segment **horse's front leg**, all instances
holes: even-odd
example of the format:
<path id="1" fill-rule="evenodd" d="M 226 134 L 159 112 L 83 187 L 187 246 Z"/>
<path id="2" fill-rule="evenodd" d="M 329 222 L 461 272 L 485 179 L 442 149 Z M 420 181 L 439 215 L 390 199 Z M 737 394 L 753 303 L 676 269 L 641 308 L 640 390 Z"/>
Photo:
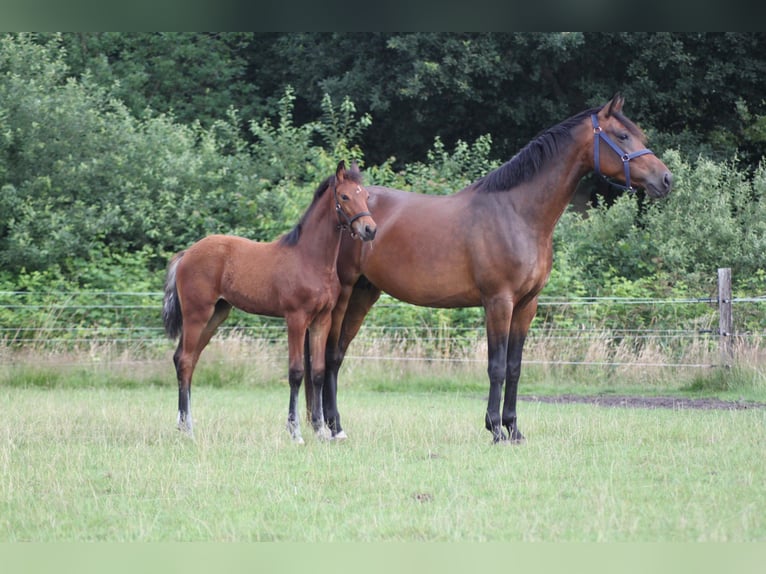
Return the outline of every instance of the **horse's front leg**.
<path id="1" fill-rule="evenodd" d="M 343 287 L 332 316 L 332 325 L 326 346 L 326 365 L 323 394 L 323 404 L 326 423 L 332 433 L 333 440 L 343 440 L 348 437 L 342 428 L 337 402 L 338 374 L 348 347 L 359 331 L 367 314 L 380 296 L 381 291 L 369 282 L 366 278 L 362 277 L 352 288 Z"/>
<path id="2" fill-rule="evenodd" d="M 297 412 L 297 405 L 300 387 L 303 376 L 303 368 L 298 368 L 290 367 L 288 374 L 290 389 L 290 393 L 288 413 L 286 427 L 294 443 L 299 444 L 305 444 L 301 434 L 300 423 Z"/>
<path id="3" fill-rule="evenodd" d="M 485 426 L 492 434 L 494 443 L 506 441 L 507 437 L 502 429 L 500 411 L 500 406 L 502 395 L 502 385 L 506 375 L 506 367 L 508 348 L 508 336 L 513 308 L 511 298 L 498 296 L 485 302 L 485 310 L 487 327 L 488 355 L 489 397 L 485 419 Z"/>
<path id="4" fill-rule="evenodd" d="M 518 384 L 520 378 L 522 353 L 525 338 L 525 334 L 512 334 L 509 339 L 507 367 L 506 370 L 506 385 L 502 417 L 502 423 L 508 432 L 509 439 L 512 443 L 520 444 L 525 442 L 525 438 L 518 427 L 517 420 L 516 404 L 517 400 Z"/>
<path id="5" fill-rule="evenodd" d="M 290 395 L 286 427 L 294 443 L 299 444 L 305 444 L 301 434 L 300 423 L 298 415 L 298 407 L 299 393 L 304 374 L 304 357 L 303 352 L 304 334 L 307 327 L 306 321 L 296 317 L 292 316 L 287 318 L 289 363 L 288 378 L 290 389 Z"/>
<path id="6" fill-rule="evenodd" d="M 322 387 L 322 406 L 324 419 L 334 440 L 345 440 L 347 436 L 341 426 L 336 397 L 338 372 L 343 359 L 343 350 L 340 343 L 343 322 L 353 285 L 342 285 L 340 294 L 331 315 L 331 325 L 325 345 L 325 366 L 324 379 L 321 383 Z M 314 393 L 309 393 L 309 389 L 307 385 L 307 405 L 309 409 L 309 415 L 313 417 Z"/>
<path id="7" fill-rule="evenodd" d="M 332 433 L 325 423 L 323 400 L 323 390 L 325 382 L 325 354 L 328 335 L 331 325 L 331 314 L 329 309 L 325 312 L 320 313 L 310 327 L 308 337 L 311 360 L 311 372 L 307 374 L 311 380 L 311 388 L 310 413 L 312 426 L 319 441 L 332 439 Z"/>
<path id="8" fill-rule="evenodd" d="M 514 312 L 509 338 L 506 373 L 506 385 L 502 418 L 502 424 L 508 430 L 510 442 L 520 444 L 525 442 L 525 438 L 518 427 L 516 406 L 518 390 L 518 384 L 520 379 L 523 348 L 528 330 L 537 310 L 537 299 L 521 308 L 517 308 Z"/>

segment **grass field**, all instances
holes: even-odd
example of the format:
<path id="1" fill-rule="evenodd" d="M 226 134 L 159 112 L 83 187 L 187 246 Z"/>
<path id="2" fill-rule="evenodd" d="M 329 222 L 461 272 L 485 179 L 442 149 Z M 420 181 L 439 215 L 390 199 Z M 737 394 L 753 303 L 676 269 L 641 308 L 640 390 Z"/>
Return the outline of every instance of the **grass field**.
<path id="1" fill-rule="evenodd" d="M 349 440 L 338 444 L 319 443 L 305 426 L 306 445 L 292 445 L 284 428 L 288 395 L 286 385 L 216 387 L 197 384 L 193 397 L 196 437 L 192 440 L 175 430 L 176 390 L 171 384 L 138 386 L 95 384 L 88 388 L 0 385 L 0 541 L 618 541 L 766 541 L 766 467 L 764 460 L 766 409 L 712 411 L 608 408 L 591 405 L 560 405 L 521 401 L 519 423 L 528 440 L 524 446 L 493 446 L 483 424 L 486 394 L 473 388 L 424 391 L 425 384 L 397 391 L 384 384 L 347 388 L 340 399 Z"/>

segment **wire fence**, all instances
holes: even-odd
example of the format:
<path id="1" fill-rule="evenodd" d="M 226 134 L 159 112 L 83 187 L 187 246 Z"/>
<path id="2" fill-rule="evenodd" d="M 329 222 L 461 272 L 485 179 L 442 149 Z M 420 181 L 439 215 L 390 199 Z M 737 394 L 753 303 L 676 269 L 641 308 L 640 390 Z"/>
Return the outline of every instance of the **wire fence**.
<path id="1" fill-rule="evenodd" d="M 668 299 L 629 297 L 590 297 L 556 298 L 540 297 L 538 312 L 525 344 L 525 364 L 558 365 L 706 368 L 720 364 L 720 335 L 717 325 L 718 301 L 716 297 L 692 297 Z M 160 315 L 162 292 L 48 291 L 44 292 L 0 291 L 0 357 L 4 363 L 29 360 L 30 352 L 48 351 L 50 356 L 67 354 L 66 363 L 101 361 L 119 354 L 124 360 L 148 361 L 164 359 L 176 346 L 165 338 Z M 402 362 L 425 361 L 432 363 L 485 363 L 487 354 L 482 311 L 476 308 L 470 312 L 416 308 L 384 295 L 372 311 L 349 350 L 347 359 Z M 286 357 L 286 331 L 283 320 L 234 312 L 213 340 L 251 345 L 258 356 Z M 731 335 L 742 357 L 759 357 L 765 335 L 766 296 L 732 298 L 738 323 Z"/>

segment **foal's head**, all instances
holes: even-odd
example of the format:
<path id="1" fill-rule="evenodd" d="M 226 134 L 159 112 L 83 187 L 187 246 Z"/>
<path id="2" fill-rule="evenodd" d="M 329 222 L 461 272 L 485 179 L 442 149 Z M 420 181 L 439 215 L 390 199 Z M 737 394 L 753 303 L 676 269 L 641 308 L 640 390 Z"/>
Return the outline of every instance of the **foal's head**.
<path id="1" fill-rule="evenodd" d="M 367 205 L 369 193 L 362 184 L 362 176 L 356 162 L 352 162 L 351 168 L 347 170 L 342 159 L 337 167 L 333 184 L 336 209 L 340 223 L 344 228 L 348 229 L 353 237 L 357 237 L 364 241 L 371 240 L 375 237 L 377 227 Z"/>

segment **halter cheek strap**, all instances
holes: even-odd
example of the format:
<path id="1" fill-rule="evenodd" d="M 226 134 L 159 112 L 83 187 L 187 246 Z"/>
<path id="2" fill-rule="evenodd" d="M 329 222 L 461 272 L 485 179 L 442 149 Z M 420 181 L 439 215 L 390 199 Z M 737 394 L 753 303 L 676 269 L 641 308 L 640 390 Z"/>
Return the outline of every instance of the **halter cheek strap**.
<path id="1" fill-rule="evenodd" d="M 647 154 L 654 154 L 650 149 L 644 149 L 629 153 L 623 150 L 607 135 L 599 125 L 597 115 L 592 113 L 591 118 L 593 127 L 594 139 L 594 171 L 612 185 L 621 189 L 629 191 L 635 191 L 631 184 L 629 161 L 635 158 Z M 620 157 L 623 163 L 625 180 L 626 184 L 623 185 L 608 179 L 601 173 L 600 166 L 600 141 L 602 140 L 611 147 Z"/>

